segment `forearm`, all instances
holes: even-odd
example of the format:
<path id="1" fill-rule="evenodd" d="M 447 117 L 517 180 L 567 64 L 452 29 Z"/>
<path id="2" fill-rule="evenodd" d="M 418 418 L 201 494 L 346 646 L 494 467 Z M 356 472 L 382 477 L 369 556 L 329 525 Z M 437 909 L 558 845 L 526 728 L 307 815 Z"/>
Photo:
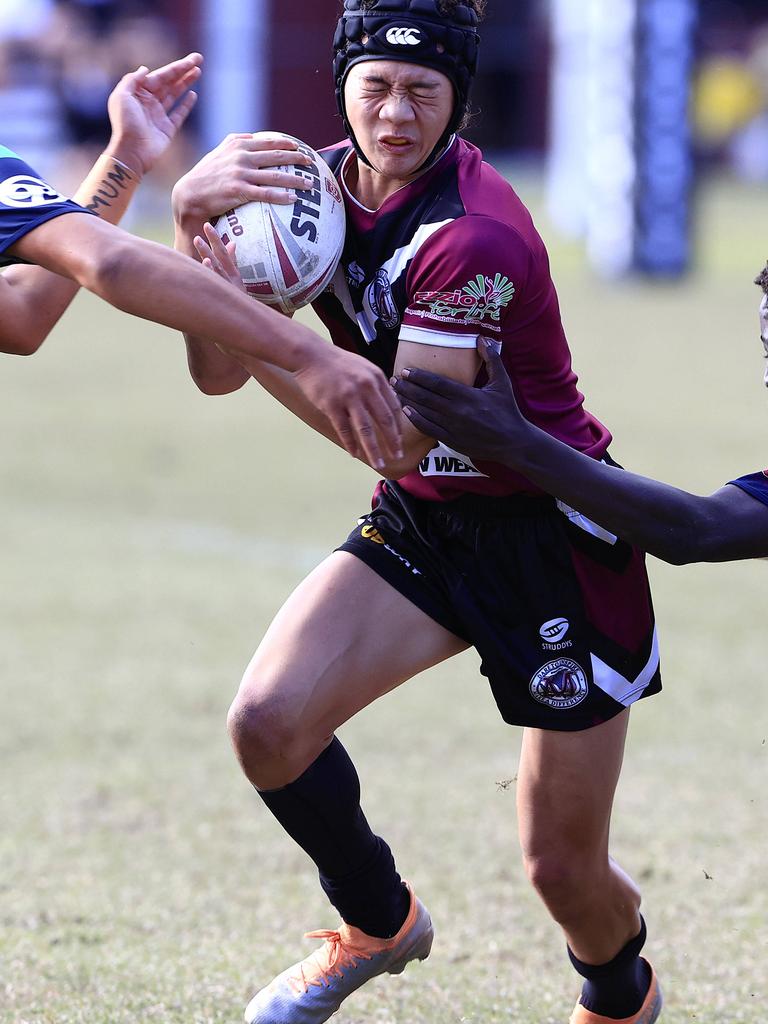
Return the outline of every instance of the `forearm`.
<path id="1" fill-rule="evenodd" d="M 94 290 L 108 301 L 125 311 L 179 330 L 194 337 L 213 340 L 226 352 L 239 360 L 244 358 L 264 360 L 291 372 L 299 369 L 310 360 L 313 350 L 324 342 L 308 328 L 293 322 L 249 297 L 184 255 L 152 242 L 138 240 L 138 246 L 125 247 L 124 259 L 113 259 L 107 272 L 97 281 Z"/>
<path id="2" fill-rule="evenodd" d="M 345 447 L 329 419 L 307 399 L 293 375 L 269 363 L 262 361 L 243 358 L 243 364 L 254 379 L 287 409 L 315 431 L 342 449 Z M 403 460 L 387 463 L 382 467 L 375 467 L 368 462 L 362 452 L 358 457 L 359 461 L 373 470 L 379 476 L 396 479 L 410 470 L 415 462 L 408 459 L 409 441 L 408 433 L 412 433 L 421 445 L 428 448 L 432 446 L 433 442 L 425 442 L 424 436 L 417 433 L 403 417 L 403 446 L 406 454 Z"/>
<path id="3" fill-rule="evenodd" d="M 22 258 L 73 279 L 121 310 L 183 332 L 215 341 L 234 356 L 264 359 L 292 372 L 307 365 L 324 342 L 308 328 L 292 322 L 240 292 L 195 261 L 160 244 L 137 238 L 85 215 L 70 214 L 45 223 L 17 243 L 11 250 Z"/>
<path id="4" fill-rule="evenodd" d="M 256 381 L 287 409 L 311 428 L 338 446 L 343 446 L 329 419 L 306 399 L 292 374 L 269 363 L 244 357 L 243 364 L 247 371 Z"/>
<path id="5" fill-rule="evenodd" d="M 14 329 L 4 330 L 0 341 L 3 351 L 20 355 L 31 355 L 39 348 L 71 303 L 79 289 L 79 284 L 71 279 L 51 272 L 39 266 L 16 265 L 10 268 L 2 276 L 12 290 L 14 316 L 10 317 L 10 310 L 6 310 L 6 319 L 16 325 Z M 73 197 L 78 204 L 93 211 L 103 220 L 112 224 L 117 224 L 125 212 L 140 180 L 139 176 L 118 162 L 115 155 L 119 148 L 113 144 L 110 150 L 100 157 Z"/>
<path id="6" fill-rule="evenodd" d="M 515 447 L 503 461 L 547 492 L 555 496 L 616 535 L 663 560 L 675 564 L 683 564 L 705 558 L 718 558 L 717 553 L 703 553 L 713 526 L 708 511 L 708 499 L 693 495 L 674 487 L 597 461 L 574 450 L 535 427 L 530 427 L 525 442 Z"/>

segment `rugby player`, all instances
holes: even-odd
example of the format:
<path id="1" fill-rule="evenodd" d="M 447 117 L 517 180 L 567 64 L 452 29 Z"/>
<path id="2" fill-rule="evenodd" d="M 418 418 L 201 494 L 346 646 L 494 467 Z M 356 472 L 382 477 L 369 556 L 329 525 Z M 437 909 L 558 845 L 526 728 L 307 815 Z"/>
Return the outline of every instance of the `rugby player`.
<path id="1" fill-rule="evenodd" d="M 399 453 L 399 406 L 383 374 L 368 362 L 327 345 L 315 333 L 240 295 L 192 261 L 165 247 L 133 236 L 115 227 L 142 177 L 162 155 L 193 107 L 197 96 L 189 90 L 199 76 L 202 57 L 196 53 L 152 72 L 143 67 L 123 78 L 108 101 L 113 131 L 110 143 L 76 193 L 73 202 L 63 197 L 15 154 L 0 144 L 0 267 L 10 266 L 0 277 L 0 351 L 28 356 L 37 350 L 68 307 L 81 285 L 120 309 L 179 330 L 197 330 L 236 353 L 257 356 L 284 368 L 307 400 L 327 416 L 348 451 L 380 464 Z M 284 202 L 285 189 L 274 190 L 274 183 L 288 187 L 305 184 L 297 175 L 279 175 L 273 170 L 288 154 L 266 148 L 241 198 Z"/>
<path id="2" fill-rule="evenodd" d="M 461 444 L 478 457 L 493 459 L 519 471 L 545 491 L 575 507 L 608 530 L 665 561 L 676 565 L 768 557 L 768 470 L 739 477 L 709 496 L 698 496 L 581 455 L 528 422 L 519 409 L 511 382 L 500 357 L 484 339 L 479 347 L 487 368 L 489 381 L 483 389 L 472 389 L 416 368 L 406 369 L 394 385 L 412 425 L 451 444 Z M 768 264 L 755 281 L 764 289 L 760 309 L 761 339 L 768 359 Z"/>
<path id="3" fill-rule="evenodd" d="M 643 555 L 579 515 L 565 515 L 524 476 L 492 461 L 473 461 L 403 419 L 404 456 L 387 464 L 369 511 L 347 540 L 302 583 L 279 612 L 253 657 L 229 714 L 230 734 L 242 768 L 270 811 L 316 863 L 323 889 L 343 919 L 339 929 L 315 933 L 324 943 L 257 993 L 245 1012 L 249 1024 L 321 1024 L 349 994 L 376 974 L 395 973 L 429 954 L 433 928 L 426 908 L 400 876 L 387 843 L 372 831 L 361 808 L 359 778 L 334 730 L 361 709 L 417 673 L 475 645 L 504 720 L 525 728 L 518 782 L 519 835 L 528 876 L 566 937 L 573 965 L 585 980 L 572 1024 L 653 1024 L 662 1002 L 654 971 L 640 953 L 646 938 L 638 888 L 608 854 L 609 825 L 631 703 L 660 689 L 658 649 Z M 479 371 L 478 336 L 488 334 L 541 429 L 596 460 L 606 456 L 611 433 L 584 409 L 565 339 L 545 248 L 514 190 L 459 135 L 476 66 L 482 0 L 346 0 L 334 41 L 336 90 L 348 139 L 322 152 L 338 178 L 347 209 L 347 240 L 338 274 L 315 304 L 336 345 L 362 354 L 389 374 L 419 366 L 471 385 Z M 226 211 L 230 190 L 252 167 L 253 149 L 230 136 L 173 189 L 178 246 L 237 284 L 233 253 L 204 222 Z M 206 390 L 224 381 L 232 391 L 254 376 L 308 424 L 335 441 L 333 427 L 309 407 L 285 373 L 251 359 L 238 363 L 195 336 L 186 338 L 195 380 Z"/>

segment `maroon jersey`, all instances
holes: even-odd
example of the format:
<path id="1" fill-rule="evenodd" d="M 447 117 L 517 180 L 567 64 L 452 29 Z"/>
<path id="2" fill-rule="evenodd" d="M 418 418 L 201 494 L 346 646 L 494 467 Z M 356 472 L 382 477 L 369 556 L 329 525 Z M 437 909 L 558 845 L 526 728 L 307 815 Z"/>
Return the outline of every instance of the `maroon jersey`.
<path id="1" fill-rule="evenodd" d="M 527 419 L 577 450 L 600 459 L 612 440 L 608 430 L 584 409 L 562 324 L 546 250 L 527 210 L 509 184 L 483 160 L 479 150 L 457 137 L 443 156 L 424 175 L 392 194 L 376 212 L 364 208 L 345 187 L 344 169 L 355 153 L 347 142 L 322 152 L 342 185 L 347 215 L 347 236 L 340 266 L 328 290 L 313 305 L 337 345 L 365 356 L 391 376 L 399 340 L 434 346 L 474 349 L 480 335 L 496 340 L 522 410 Z M 419 468 L 398 482 L 417 498 L 446 501 L 467 492 L 496 495 L 538 491 L 527 479 L 500 464 L 476 461 L 439 443 L 422 461 Z M 475 384 L 482 387 L 486 378 L 482 370 Z"/>

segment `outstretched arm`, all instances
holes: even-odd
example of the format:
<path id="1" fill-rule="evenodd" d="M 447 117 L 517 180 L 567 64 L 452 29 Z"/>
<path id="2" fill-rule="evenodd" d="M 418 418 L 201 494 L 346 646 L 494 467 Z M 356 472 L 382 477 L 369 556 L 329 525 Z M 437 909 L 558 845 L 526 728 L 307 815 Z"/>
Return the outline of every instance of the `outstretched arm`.
<path id="1" fill-rule="evenodd" d="M 383 465 L 385 458 L 398 458 L 400 453 L 399 404 L 382 372 L 366 360 L 328 345 L 308 327 L 291 321 L 223 281 L 194 260 L 161 245 L 140 239 L 87 214 L 71 213 L 45 222 L 12 246 L 13 254 L 71 279 L 125 312 L 216 342 L 233 358 L 266 360 L 292 373 L 305 399 L 327 416 L 345 449 L 354 456 L 364 453 L 371 465 Z"/>
<path id="2" fill-rule="evenodd" d="M 194 53 L 152 72 L 144 67 L 124 77 L 110 96 L 109 107 L 112 134 L 109 144 L 73 197 L 75 202 L 93 212 L 109 224 L 117 224 L 124 214 L 141 179 L 154 165 L 176 135 L 196 102 L 196 94 L 189 91 L 200 76 L 201 55 Z M 79 288 L 77 283 L 38 266 L 17 265 L 0 274 L 0 306 L 3 311 L 0 329 L 0 351 L 29 356 L 37 350 L 71 303 Z"/>
<path id="3" fill-rule="evenodd" d="M 735 486 L 727 486 L 708 497 L 696 496 L 672 486 L 601 463 L 578 452 L 526 421 L 519 410 L 511 383 L 498 353 L 483 339 L 478 346 L 489 373 L 489 385 L 481 389 L 466 387 L 417 369 L 405 369 L 394 386 L 409 420 L 421 431 L 478 458 L 500 462 L 521 473 L 542 489 L 566 502 L 596 522 L 630 542 L 669 563 L 682 564 L 699 561 L 721 561 L 768 556 L 768 508 Z"/>

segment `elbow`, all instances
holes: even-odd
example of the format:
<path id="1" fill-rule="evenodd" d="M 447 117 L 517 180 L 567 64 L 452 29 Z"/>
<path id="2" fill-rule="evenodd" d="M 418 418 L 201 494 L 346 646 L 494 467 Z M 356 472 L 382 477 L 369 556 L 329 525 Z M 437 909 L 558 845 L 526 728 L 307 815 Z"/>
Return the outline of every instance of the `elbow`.
<path id="1" fill-rule="evenodd" d="M 670 530 L 664 542 L 657 551 L 650 552 L 669 564 L 680 566 L 709 561 L 716 560 L 716 552 L 720 542 L 720 532 L 717 521 L 712 519 L 703 509 L 696 509 L 687 516 L 685 522 L 681 523 L 674 529 Z"/>
<path id="2" fill-rule="evenodd" d="M 438 443 L 433 439 L 426 439 L 424 434 L 414 432 L 407 422 L 403 435 L 403 456 L 398 459 L 386 459 L 384 467 L 373 467 L 377 473 L 387 479 L 397 481 L 410 474 L 418 471 L 425 457 L 434 447 Z"/>
<path id="3" fill-rule="evenodd" d="M 240 372 L 234 373 L 215 373 L 199 371 L 190 365 L 190 375 L 197 388 L 203 395 L 211 397 L 221 396 L 233 393 L 242 388 L 250 377 Z"/>
<path id="4" fill-rule="evenodd" d="M 193 376 L 194 383 L 200 392 L 204 395 L 210 397 L 222 396 L 233 393 L 241 388 L 245 382 L 244 381 L 230 382 L 219 379 L 214 380 L 208 379 L 203 379 Z"/>
<path id="5" fill-rule="evenodd" d="M 389 460 L 381 467 L 371 467 L 381 476 L 388 480 L 399 480 L 418 470 L 423 457 L 422 453 L 415 457 L 410 456 L 407 452 L 402 459 L 396 460 Z"/>
<path id="6" fill-rule="evenodd" d="M 76 265 L 72 267 L 73 276 L 81 286 L 97 295 L 118 308 L 123 308 L 121 289 L 119 287 L 120 280 L 131 260 L 135 258 L 132 247 L 119 238 L 110 241 L 110 245 L 94 247 L 92 251 L 81 254 Z"/>
<path id="7" fill-rule="evenodd" d="M 40 349 L 47 336 L 47 332 L 43 333 L 37 333 L 27 329 L 23 335 L 17 335 L 5 336 L 0 339 L 0 351 L 7 354 L 25 357 L 33 355 Z"/>

